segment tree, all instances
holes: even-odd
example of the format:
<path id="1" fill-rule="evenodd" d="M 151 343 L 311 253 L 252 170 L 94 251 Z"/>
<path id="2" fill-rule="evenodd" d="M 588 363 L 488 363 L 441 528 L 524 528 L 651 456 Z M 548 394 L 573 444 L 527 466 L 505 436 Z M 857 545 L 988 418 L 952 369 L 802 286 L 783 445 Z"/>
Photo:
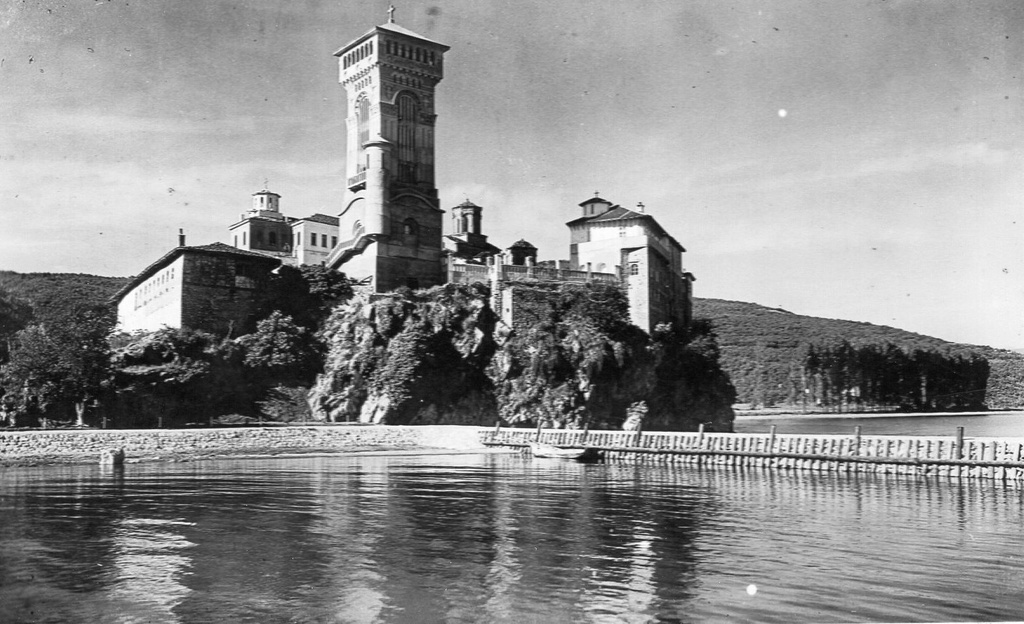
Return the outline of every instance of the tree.
<path id="1" fill-rule="evenodd" d="M 107 338 L 112 329 L 113 319 L 109 313 L 102 310 L 84 308 L 71 311 L 63 318 L 42 324 L 31 325 L 15 335 L 10 360 L 3 370 L 3 385 L 15 399 L 14 407 L 17 412 L 26 413 L 35 407 L 44 413 L 59 409 L 70 404 L 74 406 L 77 426 L 83 426 L 86 406 L 100 397 L 111 376 L 110 351 Z"/>
<path id="2" fill-rule="evenodd" d="M 259 322 L 255 332 L 239 337 L 234 342 L 244 350 L 243 364 L 254 373 L 259 380 L 276 382 L 282 384 L 310 384 L 320 368 L 321 356 L 318 344 L 306 329 L 297 325 L 291 318 L 278 311 L 274 311 L 265 319 Z"/>
<path id="3" fill-rule="evenodd" d="M 297 268 L 285 265 L 281 267 L 270 280 L 259 317 L 265 317 L 276 311 L 291 318 L 293 322 L 311 332 L 315 332 L 334 306 L 347 300 L 353 295 L 352 282 L 342 273 L 317 265 L 303 265 Z"/>

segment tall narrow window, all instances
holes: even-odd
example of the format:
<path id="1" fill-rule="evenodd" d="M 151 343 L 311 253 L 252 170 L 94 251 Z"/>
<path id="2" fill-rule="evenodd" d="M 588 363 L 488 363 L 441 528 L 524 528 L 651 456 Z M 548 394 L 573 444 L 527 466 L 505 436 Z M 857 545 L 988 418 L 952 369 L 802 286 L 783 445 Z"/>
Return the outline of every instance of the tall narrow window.
<path id="1" fill-rule="evenodd" d="M 414 183 L 418 181 L 416 157 L 416 134 L 418 122 L 419 108 L 418 102 L 414 96 L 408 93 L 403 93 L 397 98 L 398 112 L 397 145 L 398 167 L 398 179 L 402 182 Z"/>
<path id="2" fill-rule="evenodd" d="M 362 171 L 366 169 L 364 154 L 364 144 L 369 141 L 370 135 L 370 114 L 368 98 L 364 96 L 357 102 L 357 124 L 358 130 L 357 161 L 357 172 Z"/>
<path id="3" fill-rule="evenodd" d="M 317 242 L 317 236 L 315 233 L 311 233 L 311 243 L 310 241 L 311 246 L 316 246 Z"/>
<path id="4" fill-rule="evenodd" d="M 321 246 L 323 247 L 327 247 L 327 235 L 322 233 L 321 238 Z"/>

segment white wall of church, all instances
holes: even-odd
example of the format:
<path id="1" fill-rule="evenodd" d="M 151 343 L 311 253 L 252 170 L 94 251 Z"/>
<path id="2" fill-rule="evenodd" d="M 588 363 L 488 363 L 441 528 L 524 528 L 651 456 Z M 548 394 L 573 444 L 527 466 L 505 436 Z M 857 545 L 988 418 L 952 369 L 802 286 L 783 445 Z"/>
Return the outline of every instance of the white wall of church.
<path id="1" fill-rule="evenodd" d="M 135 331 L 154 331 L 163 327 L 180 327 L 182 323 L 182 287 L 184 258 L 180 257 L 137 286 L 123 298 L 118 305 L 119 330 L 131 333 Z"/>

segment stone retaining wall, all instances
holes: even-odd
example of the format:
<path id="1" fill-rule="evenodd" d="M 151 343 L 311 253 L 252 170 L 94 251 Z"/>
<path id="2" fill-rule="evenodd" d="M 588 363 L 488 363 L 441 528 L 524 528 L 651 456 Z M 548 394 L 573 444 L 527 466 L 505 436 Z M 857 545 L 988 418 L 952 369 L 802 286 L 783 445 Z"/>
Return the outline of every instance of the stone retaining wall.
<path id="1" fill-rule="evenodd" d="M 481 428 L 465 426 L 287 426 L 289 427 L 152 430 L 73 430 L 0 432 L 0 465 L 18 465 L 42 463 L 85 463 L 98 462 L 100 452 L 106 449 L 122 448 L 128 461 L 163 460 L 253 454 L 332 452 L 379 448 L 485 449 L 480 441 Z"/>

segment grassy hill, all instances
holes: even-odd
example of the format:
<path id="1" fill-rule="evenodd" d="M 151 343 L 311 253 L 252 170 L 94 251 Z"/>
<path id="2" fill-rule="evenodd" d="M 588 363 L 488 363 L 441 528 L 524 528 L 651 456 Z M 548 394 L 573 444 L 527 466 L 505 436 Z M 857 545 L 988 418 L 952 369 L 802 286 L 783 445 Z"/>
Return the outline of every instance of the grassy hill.
<path id="1" fill-rule="evenodd" d="M 108 305 L 108 299 L 127 283 L 128 278 L 107 277 L 83 274 L 49 273 L 18 273 L 10 271 L 0 271 L 0 362 L 6 361 L 8 340 L 15 333 L 33 322 L 39 322 L 58 317 L 72 307 L 79 306 L 92 307 Z"/>
<path id="2" fill-rule="evenodd" d="M 784 404 L 793 400 L 791 379 L 798 370 L 807 345 L 826 346 L 845 340 L 855 346 L 893 344 L 906 351 L 917 349 L 961 357 L 980 356 L 988 360 L 990 369 L 985 402 L 994 409 L 1024 406 L 1024 354 L 981 346 L 958 344 L 890 327 L 861 322 L 802 316 L 783 310 L 750 303 L 713 299 L 694 299 L 694 316 L 711 320 L 718 337 L 723 368 L 728 372 L 736 388 L 739 402 L 773 405 Z"/>

